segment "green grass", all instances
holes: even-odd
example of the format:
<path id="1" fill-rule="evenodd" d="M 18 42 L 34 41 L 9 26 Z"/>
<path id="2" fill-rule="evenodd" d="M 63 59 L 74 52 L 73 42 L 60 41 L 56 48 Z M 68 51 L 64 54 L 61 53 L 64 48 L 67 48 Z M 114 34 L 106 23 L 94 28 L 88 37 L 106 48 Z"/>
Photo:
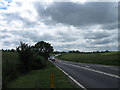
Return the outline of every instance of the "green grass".
<path id="1" fill-rule="evenodd" d="M 81 54 L 77 53 L 79 54 L 75 53 L 66 53 L 59 56 L 57 58 L 69 61 L 78 62 L 85 63 L 98 64 L 109 65 L 113 65 L 118 66 L 118 61 L 119 63 L 118 56 L 118 52 L 110 52 L 108 53 L 97 53 L 85 54 Z"/>
<path id="2" fill-rule="evenodd" d="M 41 70 L 36 70 L 32 71 L 29 73 L 23 76 L 19 77 L 15 80 L 9 83 L 8 82 L 7 88 L 50 88 L 50 74 L 53 73 L 54 73 L 55 77 L 55 88 L 75 88 L 75 86 L 71 83 L 70 83 L 68 79 L 64 74 L 63 72 L 62 72 L 52 64 L 53 63 L 48 62 L 48 65 L 45 69 Z"/>
<path id="3" fill-rule="evenodd" d="M 102 53 L 99 54 L 103 55 L 112 55 L 120 53 L 120 51 L 115 51 L 114 52 Z"/>
<path id="4" fill-rule="evenodd" d="M 0 51 L 0 82 L 2 82 L 2 51 Z"/>

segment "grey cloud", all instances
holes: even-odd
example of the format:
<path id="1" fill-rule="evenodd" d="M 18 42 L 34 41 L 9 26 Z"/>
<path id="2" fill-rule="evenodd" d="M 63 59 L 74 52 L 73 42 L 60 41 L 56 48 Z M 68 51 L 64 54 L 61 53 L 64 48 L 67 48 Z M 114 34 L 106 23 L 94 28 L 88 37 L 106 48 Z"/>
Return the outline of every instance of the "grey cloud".
<path id="1" fill-rule="evenodd" d="M 115 49 L 116 51 L 116 46 L 114 46 L 110 43 L 116 43 L 117 41 L 117 33 L 114 33 L 117 25 L 116 23 L 117 19 L 117 10 L 114 6 L 113 8 L 114 3 L 96 2 L 86 3 L 83 5 L 70 2 L 56 2 L 44 9 L 44 7 L 40 2 L 34 3 L 36 9 L 39 15 L 39 19 L 34 22 L 33 22 L 26 18 L 21 17 L 19 12 L 11 13 L 4 13 L 2 14 L 4 17 L 3 21 L 7 21 L 9 25 L 11 21 L 22 21 L 24 26 L 19 28 L 20 27 L 16 28 L 21 30 L 1 30 L 2 33 L 10 33 L 12 37 L 11 37 L 4 35 L 3 34 L 3 39 L 8 38 L 9 38 L 9 41 L 3 40 L 3 45 L 6 46 L 15 45 L 19 45 L 19 41 L 21 41 L 31 43 L 40 41 L 45 40 L 43 41 L 53 42 L 54 46 L 53 47 L 58 50 L 63 50 L 78 49 L 82 49 L 82 48 L 86 50 L 89 49 L 105 49 L 103 50 L 110 49 Z M 37 28 L 38 27 L 37 21 L 39 21 L 46 24 L 45 28 L 40 26 L 41 28 Z M 101 28 L 97 28 L 97 31 L 93 32 L 92 30 L 93 26 L 96 27 L 96 23 L 97 24 L 101 26 Z M 61 28 L 66 30 L 61 30 L 57 27 L 59 26 L 59 27 L 63 26 L 63 28 Z M 35 28 L 37 29 L 35 30 L 31 30 L 29 29 L 30 27 Z M 107 46 L 107 44 L 111 44 L 111 46 Z M 72 26 L 75 28 L 70 28 L 70 26 Z M 24 30 L 22 30 L 22 28 L 27 28 Z M 31 10 L 29 10 L 25 12 L 29 12 Z M 52 30 L 53 28 L 53 32 L 51 35 Z M 21 5 L 21 3 L 19 3 L 17 4 Z M 45 29 L 45 31 L 44 33 L 43 29 Z M 51 30 L 51 31 L 49 34 L 49 30 Z M 55 27 L 50 27 L 50 26 L 54 26 Z M 101 44 L 101 47 L 97 47 L 100 46 Z M 59 25 L 60 22 L 60 26 Z M 65 25 L 65 29 L 64 27 Z M 48 33 L 47 31 L 48 29 Z M 14 38 L 15 36 L 15 40 Z"/>
<path id="2" fill-rule="evenodd" d="M 73 44 L 62 44 L 64 45 L 60 45 L 54 46 L 55 49 L 63 51 L 68 51 L 72 49 L 75 50 L 73 49 L 80 48 Z"/>
<path id="3" fill-rule="evenodd" d="M 1 38 L 4 39 L 12 37 L 9 35 L 3 35 Z"/>
<path id="4" fill-rule="evenodd" d="M 71 35 L 71 31 L 70 33 L 69 31 L 65 33 L 61 31 L 57 32 L 57 35 L 61 36 L 59 38 L 61 42 L 70 42 L 75 41 L 79 38 L 74 36 L 77 36 L 75 35 Z"/>
<path id="5" fill-rule="evenodd" d="M 118 27 L 118 23 L 112 23 L 114 24 L 110 24 L 102 25 L 102 29 L 104 29 L 107 30 L 105 29 L 112 30 L 119 28 Z"/>
<path id="6" fill-rule="evenodd" d="M 13 21 L 17 21 L 18 22 L 19 21 L 23 23 L 23 27 L 32 27 L 36 25 L 38 23 L 36 22 L 30 21 L 29 19 L 21 17 L 19 12 L 15 12 L 13 13 L 3 13 L 4 19 L 3 20 L 7 21 L 7 24 L 9 24 Z M 28 10 L 28 12 L 29 12 L 29 11 Z"/>
<path id="7" fill-rule="evenodd" d="M 12 45 L 10 44 L 19 45 L 19 41 L 5 41 L 1 44 L 4 46 L 9 46 Z"/>
<path id="8" fill-rule="evenodd" d="M 41 41 L 45 40 L 43 41 L 53 41 L 58 39 L 56 37 L 51 35 L 47 33 L 48 34 L 38 35 L 34 37 L 30 37 L 32 41 L 33 40 L 35 42 Z"/>
<path id="9" fill-rule="evenodd" d="M 87 43 L 88 41 L 89 44 L 96 45 L 101 45 L 101 44 L 106 46 L 106 44 L 111 43 L 116 43 L 118 41 L 118 37 L 116 36 L 118 36 L 116 32 L 116 30 L 108 31 L 103 30 L 105 31 L 99 31 L 99 30 L 95 32 L 90 31 L 92 32 L 87 32 L 84 37 Z"/>
<path id="10" fill-rule="evenodd" d="M 52 19 L 51 24 L 53 20 L 54 22 L 58 23 L 62 23 L 76 26 L 86 25 L 97 24 L 103 24 L 112 23 L 117 21 L 117 12 L 116 14 L 117 10 L 115 6 L 114 8 L 113 5 L 116 3 L 110 2 L 90 2 L 86 3 L 83 5 L 70 2 L 56 2 L 54 3 L 45 9 L 43 8 L 42 4 L 38 3 L 35 3 L 35 6 L 38 12 L 38 14 L 44 18 L 49 17 L 53 18 Z"/>
<path id="11" fill-rule="evenodd" d="M 48 33 L 44 33 L 41 35 L 39 35 L 39 31 L 40 33 L 39 29 L 38 31 L 28 31 L 30 32 L 26 31 L 21 32 L 21 30 L 19 31 L 14 31 L 10 33 L 14 34 L 25 38 L 32 40 L 33 42 L 44 41 L 44 40 L 47 41 L 55 40 L 58 39 L 54 36 Z"/>
<path id="12" fill-rule="evenodd" d="M 100 39 L 106 38 L 111 36 L 111 33 L 110 32 L 102 31 L 104 32 L 99 32 L 99 29 L 98 32 L 94 32 L 90 31 L 92 32 L 87 32 L 84 37 L 86 39 L 97 39 L 95 40 Z"/>
<path id="13" fill-rule="evenodd" d="M 13 34 L 24 37 L 25 38 L 27 38 L 33 41 L 33 42 L 44 41 L 42 40 L 47 41 L 55 41 L 66 42 L 70 42 L 78 40 L 76 39 L 78 38 L 71 35 L 67 34 L 69 33 L 64 33 L 59 31 L 55 34 L 57 35 L 53 35 L 47 32 L 44 33 L 42 32 L 38 30 L 37 31 L 33 31 L 27 32 L 29 31 L 20 32 L 22 31 L 18 31 L 10 32 Z M 40 35 L 39 32 L 43 33 L 43 34 Z"/>
<path id="14" fill-rule="evenodd" d="M 90 43 L 95 44 L 104 44 L 111 43 L 113 41 L 110 39 L 102 39 L 100 40 L 96 40 Z"/>
<path id="15" fill-rule="evenodd" d="M 69 48 L 73 47 L 72 44 L 66 44 L 62 45 L 54 46 L 56 48 Z"/>
<path id="16" fill-rule="evenodd" d="M 10 42 L 8 41 L 4 41 L 3 44 L 3 46 L 9 46 L 10 44 Z"/>
<path id="17" fill-rule="evenodd" d="M 105 45 L 109 43 L 113 43 L 117 42 L 117 40 L 110 38 L 105 38 L 101 39 L 98 40 L 90 39 L 85 40 L 91 44 L 96 45 L 100 45 L 101 44 Z"/>
<path id="18" fill-rule="evenodd" d="M 16 2 L 16 3 L 19 7 L 22 6 L 22 2 Z"/>
<path id="19" fill-rule="evenodd" d="M 9 31 L 5 29 L 6 30 L 0 30 L 1 33 L 5 33 Z"/>

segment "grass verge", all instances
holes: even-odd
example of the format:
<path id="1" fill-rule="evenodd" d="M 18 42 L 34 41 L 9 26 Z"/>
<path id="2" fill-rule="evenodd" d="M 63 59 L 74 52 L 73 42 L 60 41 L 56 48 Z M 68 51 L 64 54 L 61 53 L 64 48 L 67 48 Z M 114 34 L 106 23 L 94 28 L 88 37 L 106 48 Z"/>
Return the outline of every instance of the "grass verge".
<path id="1" fill-rule="evenodd" d="M 13 81 L 8 83 L 7 88 L 50 88 L 50 74 L 53 73 L 54 73 L 55 77 L 55 88 L 75 88 L 75 86 L 71 83 L 69 81 L 67 77 L 68 76 L 65 76 L 63 72 L 62 72 L 57 68 L 50 62 L 48 62 L 48 64 L 46 68 L 42 70 L 36 70 L 32 71 L 29 73 L 23 76 L 18 77 L 18 78 Z"/>
<path id="2" fill-rule="evenodd" d="M 97 64 L 109 65 L 120 66 L 119 62 L 120 60 L 118 58 L 119 55 L 118 55 L 120 52 L 111 52 L 107 53 L 93 53 L 87 54 L 73 53 L 66 53 L 62 54 L 56 58 L 69 61 L 78 62 L 84 63 Z"/>

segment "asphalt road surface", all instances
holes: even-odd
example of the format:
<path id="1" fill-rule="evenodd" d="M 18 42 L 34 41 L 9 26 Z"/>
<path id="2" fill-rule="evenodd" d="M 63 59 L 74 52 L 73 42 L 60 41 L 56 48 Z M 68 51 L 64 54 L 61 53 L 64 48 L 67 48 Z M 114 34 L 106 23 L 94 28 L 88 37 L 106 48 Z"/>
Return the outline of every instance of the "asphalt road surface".
<path id="1" fill-rule="evenodd" d="M 119 84 L 120 77 L 118 71 L 119 73 L 120 67 L 112 66 L 101 65 L 95 64 L 87 64 L 83 63 L 71 62 L 62 60 L 58 60 L 58 58 L 56 61 L 52 61 L 53 65 L 54 64 L 63 70 L 76 80 L 78 82 L 87 89 L 92 88 L 113 88 L 111 89 L 116 88 L 120 88 L 118 84 Z"/>

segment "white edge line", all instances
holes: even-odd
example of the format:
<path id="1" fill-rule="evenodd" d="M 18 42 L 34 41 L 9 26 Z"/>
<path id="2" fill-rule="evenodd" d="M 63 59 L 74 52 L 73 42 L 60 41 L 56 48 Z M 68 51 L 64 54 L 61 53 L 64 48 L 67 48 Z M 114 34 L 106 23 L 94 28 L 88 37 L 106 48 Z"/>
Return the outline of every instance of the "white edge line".
<path id="1" fill-rule="evenodd" d="M 59 68 L 65 75 L 69 76 L 67 73 L 57 66 L 55 67 Z"/>
<path id="2" fill-rule="evenodd" d="M 67 74 L 69 73 L 67 73 L 59 67 L 57 65 L 56 67 L 58 68 L 66 75 L 73 81 L 77 84 L 77 85 L 85 90 L 87 90 L 85 87 L 78 82 L 72 77 L 69 75 Z"/>

